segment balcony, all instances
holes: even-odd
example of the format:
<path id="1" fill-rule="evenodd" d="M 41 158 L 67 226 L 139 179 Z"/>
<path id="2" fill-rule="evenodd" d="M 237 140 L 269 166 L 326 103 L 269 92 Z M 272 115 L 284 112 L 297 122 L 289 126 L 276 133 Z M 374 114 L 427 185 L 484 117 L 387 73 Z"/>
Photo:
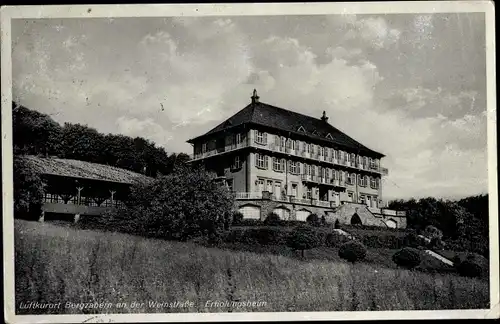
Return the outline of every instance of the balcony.
<path id="1" fill-rule="evenodd" d="M 249 146 L 247 142 L 248 141 L 244 141 L 236 144 L 226 145 L 227 146 L 217 148 L 213 150 L 192 155 L 189 157 L 193 160 L 201 159 L 230 152 L 243 148 L 247 147 Z"/>
<path id="2" fill-rule="evenodd" d="M 262 192 L 236 192 L 235 197 L 235 199 L 243 200 L 248 199 L 263 199 Z"/>

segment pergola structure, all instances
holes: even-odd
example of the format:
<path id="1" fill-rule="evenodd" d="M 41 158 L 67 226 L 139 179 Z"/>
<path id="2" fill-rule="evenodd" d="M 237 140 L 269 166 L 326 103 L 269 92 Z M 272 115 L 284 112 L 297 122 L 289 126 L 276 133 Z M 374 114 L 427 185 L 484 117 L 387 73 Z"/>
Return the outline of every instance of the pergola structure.
<path id="1" fill-rule="evenodd" d="M 46 214 L 55 214 L 72 217 L 75 222 L 79 220 L 80 216 L 98 216 L 123 204 L 133 183 L 141 181 L 151 181 L 149 177 L 127 170 L 111 166 L 76 160 L 53 158 L 45 158 L 34 156 L 24 156 L 29 166 L 33 168 L 35 172 L 39 173 L 44 184 L 44 194 L 41 214 L 39 220 L 44 222 Z"/>

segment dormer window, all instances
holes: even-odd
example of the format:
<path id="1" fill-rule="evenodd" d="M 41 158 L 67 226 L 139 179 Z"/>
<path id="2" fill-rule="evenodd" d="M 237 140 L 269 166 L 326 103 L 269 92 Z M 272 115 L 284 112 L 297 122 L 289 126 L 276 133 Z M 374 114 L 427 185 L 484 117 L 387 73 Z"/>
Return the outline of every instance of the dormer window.
<path id="1" fill-rule="evenodd" d="M 329 133 L 326 135 L 326 138 L 331 139 L 333 139 L 332 135 Z"/>
<path id="2" fill-rule="evenodd" d="M 298 132 L 304 132 L 305 133 L 306 132 L 303 126 L 301 126 L 298 128 Z"/>
<path id="3" fill-rule="evenodd" d="M 315 129 L 312 133 L 312 135 L 318 135 L 317 131 Z"/>

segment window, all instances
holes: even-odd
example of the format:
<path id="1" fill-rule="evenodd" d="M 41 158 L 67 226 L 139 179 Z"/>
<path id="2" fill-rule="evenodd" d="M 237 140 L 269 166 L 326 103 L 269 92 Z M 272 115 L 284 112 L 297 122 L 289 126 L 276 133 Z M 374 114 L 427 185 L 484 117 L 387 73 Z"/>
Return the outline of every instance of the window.
<path id="1" fill-rule="evenodd" d="M 285 137 L 281 137 L 281 147 L 285 147 L 286 143 L 286 138 Z"/>
<path id="2" fill-rule="evenodd" d="M 353 153 L 351 153 L 351 159 L 352 163 L 355 163 L 356 159 L 356 155 Z"/>
<path id="3" fill-rule="evenodd" d="M 370 180 L 370 184 L 371 188 L 377 189 L 377 178 L 373 177 L 371 177 Z"/>
<path id="4" fill-rule="evenodd" d="M 311 144 L 307 143 L 306 146 L 306 152 L 309 153 L 311 152 Z"/>
<path id="5" fill-rule="evenodd" d="M 314 154 L 315 154 L 316 150 L 316 146 L 317 145 L 313 144 L 311 146 L 311 153 Z"/>
<path id="6" fill-rule="evenodd" d="M 280 146 L 280 137 L 279 135 L 275 135 L 275 146 Z"/>
<path id="7" fill-rule="evenodd" d="M 293 174 L 297 174 L 299 173 L 300 163 L 299 163 L 295 161 L 291 161 L 289 164 L 289 172 Z"/>
<path id="8" fill-rule="evenodd" d="M 241 168 L 241 165 L 240 156 L 235 156 L 234 160 L 233 169 L 237 169 Z"/>
<path id="9" fill-rule="evenodd" d="M 268 160 L 266 155 L 265 157 L 263 154 L 256 154 L 256 167 L 264 169 L 267 169 L 268 165 L 267 160 Z"/>
<path id="10" fill-rule="evenodd" d="M 275 171 L 282 172 L 284 171 L 285 159 L 280 159 L 273 157 L 273 170 Z"/>
<path id="11" fill-rule="evenodd" d="M 344 171 L 339 171 L 339 179 L 340 181 L 344 181 Z"/>
<path id="12" fill-rule="evenodd" d="M 202 153 L 208 152 L 207 151 L 207 143 L 202 143 Z"/>
<path id="13" fill-rule="evenodd" d="M 306 196 L 307 199 L 312 199 L 312 189 L 311 187 L 307 187 Z"/>
<path id="14" fill-rule="evenodd" d="M 356 180 L 356 174 L 352 173 L 348 175 L 349 183 L 350 185 L 354 185 Z"/>
<path id="15" fill-rule="evenodd" d="M 352 201 L 354 200 L 354 196 L 352 192 L 349 192 L 348 195 L 349 201 L 353 202 Z"/>
<path id="16" fill-rule="evenodd" d="M 267 144 L 267 133 L 256 130 L 255 133 L 255 142 L 261 144 Z"/>
<path id="17" fill-rule="evenodd" d="M 297 184 L 293 183 L 292 186 L 292 191 L 291 193 L 293 197 L 296 197 L 297 195 Z"/>
<path id="18" fill-rule="evenodd" d="M 241 142 L 241 135 L 242 134 L 238 133 L 236 135 L 236 144 L 240 144 Z"/>
<path id="19" fill-rule="evenodd" d="M 360 197 L 360 203 L 362 204 L 366 204 L 366 199 L 365 195 L 360 195 L 359 199 Z"/>

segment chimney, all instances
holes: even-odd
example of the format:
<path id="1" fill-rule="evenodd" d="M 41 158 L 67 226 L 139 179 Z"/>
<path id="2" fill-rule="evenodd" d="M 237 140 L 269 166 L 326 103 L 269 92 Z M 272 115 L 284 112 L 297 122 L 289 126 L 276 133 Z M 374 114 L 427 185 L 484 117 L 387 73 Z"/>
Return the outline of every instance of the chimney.
<path id="1" fill-rule="evenodd" d="M 252 99 L 252 103 L 257 103 L 259 102 L 259 98 L 260 98 L 257 94 L 257 92 L 255 88 L 253 91 L 253 94 L 251 98 Z"/>
<path id="2" fill-rule="evenodd" d="M 322 114 L 321 120 L 325 122 L 328 122 L 328 116 L 327 118 L 326 113 L 327 112 L 323 111 L 323 116 Z"/>

